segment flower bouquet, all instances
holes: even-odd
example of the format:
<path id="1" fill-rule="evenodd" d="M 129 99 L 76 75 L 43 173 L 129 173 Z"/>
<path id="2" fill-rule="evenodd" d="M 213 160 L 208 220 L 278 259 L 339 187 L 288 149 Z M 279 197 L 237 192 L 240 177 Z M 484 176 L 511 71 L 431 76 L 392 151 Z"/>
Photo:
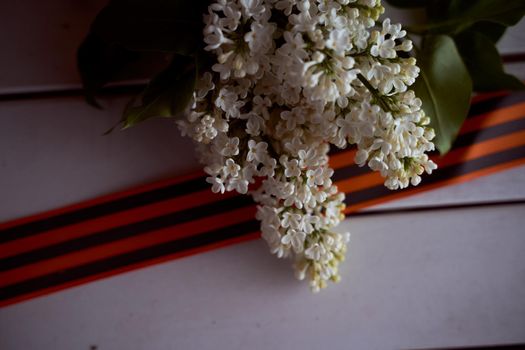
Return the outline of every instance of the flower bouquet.
<path id="1" fill-rule="evenodd" d="M 125 109 L 121 124 L 125 129 L 151 117 L 173 117 L 182 134 L 192 138 L 213 192 L 235 191 L 251 195 L 257 204 L 257 218 L 261 224 L 261 232 L 271 252 L 280 258 L 291 257 L 297 278 L 307 280 L 312 290 L 317 291 L 339 280 L 339 265 L 344 259 L 350 234 L 337 232 L 335 228 L 344 217 L 344 196 L 333 183 L 328 153 L 330 149 L 356 148 L 355 163 L 378 172 L 384 177 L 384 185 L 392 190 L 419 185 L 423 173 L 430 174 L 437 166 L 427 155 L 437 146 L 442 153 L 447 151 L 467 112 L 472 89 L 479 81 L 472 72 L 477 63 L 466 65 L 456 43 L 491 40 L 487 35 L 517 22 L 523 14 L 523 5 L 510 1 L 496 20 L 487 14 L 495 1 L 480 1 L 481 5 L 465 5 L 455 1 L 430 1 L 427 10 L 431 22 L 426 26 L 413 27 L 411 34 L 423 36 L 417 60 L 413 51 L 414 44 L 400 24 L 381 18 L 384 8 L 379 0 L 259 0 L 155 1 L 112 1 L 96 18 L 90 33 L 79 50 L 79 66 L 89 102 L 95 103 L 94 94 L 125 64 L 137 58 L 137 52 L 160 52 L 169 54 L 170 62 Z M 520 81 L 504 73 L 499 62 L 499 88 L 522 88 Z M 423 1 L 392 1 L 403 6 L 422 6 Z M 449 8 L 433 20 L 439 4 L 445 2 Z M 467 13 L 470 23 L 460 20 Z"/>

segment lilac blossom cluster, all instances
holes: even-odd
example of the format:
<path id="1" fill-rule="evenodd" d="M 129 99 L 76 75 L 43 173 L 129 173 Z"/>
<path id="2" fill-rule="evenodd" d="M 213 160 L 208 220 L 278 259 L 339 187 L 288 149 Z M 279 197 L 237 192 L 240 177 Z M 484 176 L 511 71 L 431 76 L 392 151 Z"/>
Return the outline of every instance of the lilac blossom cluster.
<path id="1" fill-rule="evenodd" d="M 392 24 L 389 19 L 377 22 L 384 10 L 379 0 L 216 0 L 209 7 L 205 17 L 204 39 L 207 50 L 217 58 L 211 69 L 200 77 L 194 96 L 194 101 L 185 120 L 178 121 L 181 132 L 195 139 L 213 192 L 236 191 L 243 194 L 250 193 L 258 204 L 257 218 L 261 221 L 262 236 L 276 256 L 293 258 L 297 278 L 308 280 L 313 291 L 326 287 L 328 281 L 339 281 L 339 264 L 344 258 L 349 235 L 338 233 L 332 229 L 343 219 L 344 197 L 330 179 L 334 171 L 327 165 L 330 145 L 341 148 L 356 144 L 355 162 L 361 166 L 367 165 L 385 178 L 385 187 L 396 189 L 419 184 L 423 172 L 431 173 L 436 166 L 425 154 L 433 149 L 434 130 L 429 127 L 429 119 L 421 108 L 421 102 L 409 88 L 419 74 L 415 59 L 406 54 L 413 48 L 400 24 Z M 258 178 L 260 184 L 256 189 L 249 188 Z"/>

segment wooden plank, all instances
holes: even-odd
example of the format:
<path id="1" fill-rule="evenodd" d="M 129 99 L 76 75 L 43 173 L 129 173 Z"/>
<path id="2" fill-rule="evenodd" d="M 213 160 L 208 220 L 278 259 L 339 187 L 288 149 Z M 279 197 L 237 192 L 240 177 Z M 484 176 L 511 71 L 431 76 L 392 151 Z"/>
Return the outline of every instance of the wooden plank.
<path id="1" fill-rule="evenodd" d="M 117 122 L 127 97 L 101 100 L 106 110 L 101 111 L 87 105 L 81 97 L 24 101 L 1 102 L 0 118 L 4 124 L 0 131 L 0 222 L 73 203 L 164 178 L 184 174 L 200 168 L 195 159 L 190 139 L 181 137 L 177 128 L 170 120 L 153 120 L 124 132 L 115 132 L 107 136 L 101 135 Z"/>
<path id="2" fill-rule="evenodd" d="M 3 48 L 0 58 L 0 64 L 3 68 L 0 72 L 0 94 L 18 92 L 55 90 L 80 87 L 80 80 L 76 64 L 76 51 L 89 29 L 90 24 L 103 6 L 107 4 L 108 0 L 80 1 L 59 0 L 45 1 L 22 0 L 15 3 L 0 3 L 0 19 L 4 28 L 0 33 L 0 43 Z M 145 81 L 152 73 L 166 65 L 165 55 L 150 54 L 145 57 L 145 63 L 131 65 L 128 70 L 116 79 L 127 81 Z"/>
<path id="3" fill-rule="evenodd" d="M 515 63 L 510 63 L 505 65 L 505 70 L 507 73 L 515 75 L 515 76 L 523 81 L 525 81 L 525 63 L 513 62 Z"/>
<path id="4" fill-rule="evenodd" d="M 409 208 L 433 206 L 441 206 L 476 203 L 521 200 L 525 200 L 525 166 L 521 166 L 516 168 L 466 182 L 461 184 L 451 185 L 405 198 L 370 207 L 368 210 L 374 211 L 379 209 L 383 210 L 392 209 Z"/>
<path id="5" fill-rule="evenodd" d="M 517 25 L 508 29 L 505 34 L 498 43 L 498 48 L 500 52 L 504 54 L 517 52 L 524 53 L 525 51 L 525 21 L 523 18 Z"/>
<path id="6" fill-rule="evenodd" d="M 2 102 L 0 116 L 5 124 L 0 130 L 0 194 L 4 200 L 0 207 L 0 222 L 67 205 L 166 177 L 183 174 L 200 168 L 194 156 L 193 146 L 189 139 L 180 137 L 177 127 L 168 120 L 153 120 L 124 132 L 115 132 L 107 137 L 101 134 L 116 122 L 127 97 L 115 97 L 103 99 L 106 110 L 100 111 L 88 106 L 79 96 L 25 101 Z M 398 201 L 387 203 L 375 208 L 392 208 L 505 200 L 525 198 L 525 172 L 523 167 L 466 183 L 424 193 Z"/>
<path id="7" fill-rule="evenodd" d="M 303 283 L 294 280 L 288 261 L 278 260 L 269 254 L 263 241 L 256 241 L 140 270 L 23 303 L 0 309 L 0 346 L 4 349 L 87 349 L 95 345 L 100 349 L 319 349 L 329 344 L 331 349 L 410 349 L 525 342 L 525 270 L 523 260 L 525 236 L 520 228 L 525 225 L 524 206 L 506 207 L 355 218 L 345 222 L 341 229 L 349 229 L 353 235 L 347 260 L 342 269 L 342 281 L 317 295 L 311 294 Z"/>
<path id="8" fill-rule="evenodd" d="M 59 86 L 77 85 L 80 81 L 76 69 L 75 59 L 77 46 L 85 35 L 93 18 L 107 1 L 106 0 L 80 1 L 59 0 L 43 1 L 22 0 L 9 2 L 3 1 L 0 5 L 0 19 L 2 26 L 0 33 L 0 43 L 2 47 L 2 54 L 0 58 L 0 92 L 39 89 L 47 89 Z"/>
<path id="9" fill-rule="evenodd" d="M 2 48 L 2 54 L 0 58 L 0 93 L 41 90 L 60 89 L 71 87 L 78 87 L 80 80 L 77 72 L 75 59 L 77 47 L 85 35 L 93 18 L 108 0 L 81 1 L 61 0 L 44 1 L 24 0 L 19 0 L 15 2 L 1 2 L 0 7 L 0 19 L 2 26 L 0 33 L 0 44 Z M 522 20 L 517 27 L 511 28 L 500 43 L 500 47 L 503 52 L 525 52 L 525 21 Z M 407 12 L 396 9 L 387 9 L 386 13 L 396 21 L 407 23 L 421 20 L 422 14 L 418 12 Z M 133 67 L 141 72 L 134 72 L 135 77 L 149 77 L 142 67 Z M 162 58 L 155 60 L 159 66 L 162 62 Z"/>

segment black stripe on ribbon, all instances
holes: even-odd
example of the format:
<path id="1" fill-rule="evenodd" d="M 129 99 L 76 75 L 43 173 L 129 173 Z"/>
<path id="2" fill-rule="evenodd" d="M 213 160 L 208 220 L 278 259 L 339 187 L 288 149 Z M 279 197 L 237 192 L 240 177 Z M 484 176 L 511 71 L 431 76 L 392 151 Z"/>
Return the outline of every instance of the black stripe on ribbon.
<path id="1" fill-rule="evenodd" d="M 197 207 L 175 212 L 134 223 L 120 226 L 91 234 L 46 247 L 30 251 L 9 257 L 0 259 L 0 271 L 5 271 L 77 251 L 87 249 L 92 247 L 117 241 L 162 229 L 197 220 L 214 215 L 224 213 L 232 210 L 249 206 L 254 204 L 251 198 L 247 196 L 235 196 Z"/>
<path id="2" fill-rule="evenodd" d="M 28 280 L 0 288 L 0 300 L 3 301 L 48 288 L 58 286 L 70 282 L 131 265 L 175 254 L 221 242 L 231 239 L 248 235 L 259 231 L 259 221 L 252 220 L 227 227 L 207 232 L 197 235 L 172 241 L 146 248 L 108 258 L 72 268 Z"/>
<path id="3" fill-rule="evenodd" d="M 137 250 L 61 271 L 42 276 L 0 288 L 0 300 L 6 300 L 48 288 L 53 287 L 131 265 L 197 248 L 224 241 L 233 238 L 241 237 L 259 231 L 259 222 L 253 219 L 249 221 L 193 236 L 180 239 Z M 503 164 L 523 157 L 525 153 L 525 145 L 486 156 L 453 166 L 443 168 L 434 175 L 428 178 L 425 185 L 434 184 L 438 182 L 486 168 L 498 164 Z M 346 205 L 353 205 L 393 193 L 380 184 L 372 188 L 352 193 L 346 200 Z"/>
<path id="4" fill-rule="evenodd" d="M 206 183 L 204 176 L 194 179 L 145 192 L 136 194 L 115 200 L 80 209 L 20 225 L 5 229 L 0 231 L 0 244 L 17 239 L 28 237 L 36 234 L 89 220 L 150 204 L 192 193 L 209 188 L 209 184 Z"/>
<path id="5" fill-rule="evenodd" d="M 477 130 L 458 136 L 451 149 L 452 151 L 478 143 L 502 136 L 511 134 L 514 132 L 525 129 L 525 116 L 516 120 L 486 128 Z M 352 177 L 365 174 L 370 171 L 368 167 L 363 166 L 361 167 L 356 164 L 353 164 L 336 170 L 332 178 L 334 182 L 348 179 Z M 437 155 L 437 152 L 433 152 L 432 155 Z"/>
<path id="6" fill-rule="evenodd" d="M 204 181 L 205 177 L 200 177 L 195 179 L 115 200 L 80 209 L 50 217 L 2 230 L 0 230 L 0 243 L 8 242 L 13 240 L 31 236 L 47 231 L 59 228 L 104 216 L 173 198 L 206 189 L 210 186 Z M 525 101 L 525 93 L 514 93 L 509 95 L 497 96 L 477 103 L 471 106 L 469 114 L 471 116 L 489 112 L 494 109 L 500 108 Z M 349 175 L 353 176 L 366 173 L 368 169 L 351 166 L 344 169 L 351 168 Z M 334 181 L 345 178 L 343 171 L 339 171 L 334 174 Z M 330 154 L 336 154 L 352 148 L 347 148 L 346 150 L 332 149 Z"/>
<path id="7" fill-rule="evenodd" d="M 524 158 L 525 154 L 525 146 L 520 146 L 514 148 L 478 158 L 462 163 L 450 166 L 439 168 L 433 172 L 431 176 L 426 177 L 423 181 L 417 188 L 421 189 L 427 186 L 449 179 L 487 168 L 491 166 L 505 163 Z M 352 206 L 378 198 L 384 197 L 405 191 L 410 192 L 414 188 L 409 188 L 394 191 L 390 190 L 382 184 L 373 187 L 350 193 L 346 196 L 345 203 L 348 206 Z"/>
<path id="8" fill-rule="evenodd" d="M 248 196 L 236 196 L 231 198 L 221 199 L 219 201 L 156 217 L 142 221 L 113 228 L 45 247 L 8 257 L 0 259 L 0 271 L 5 271 L 77 251 L 147 233 L 153 231 L 207 217 L 211 215 L 224 213 L 231 210 L 245 207 L 254 204 Z M 467 146 L 511 133 L 517 130 L 525 129 L 525 119 L 519 119 L 488 128 L 474 131 L 460 136 L 456 141 L 453 149 Z M 336 170 L 333 176 L 335 182 L 371 172 L 367 167 L 360 167 L 354 164 L 347 167 Z M 432 183 L 434 177 L 441 172 L 440 168 L 433 175 L 425 178 L 424 183 Z M 153 194 L 158 193 L 159 189 L 148 193 L 150 201 Z M 388 189 L 383 194 L 388 195 Z M 353 197 L 356 194 L 349 194 Z M 113 205 L 118 204 L 113 201 Z"/>
<path id="9" fill-rule="evenodd" d="M 508 94 L 494 97 L 471 104 L 467 118 L 472 118 L 489 112 L 495 110 L 511 106 L 525 101 L 525 92 L 519 91 Z"/>
<path id="10" fill-rule="evenodd" d="M 485 141 L 502 136 L 511 134 L 514 132 L 525 129 L 525 116 L 521 116 L 520 119 L 513 120 L 505 123 L 473 131 L 459 136 L 454 143 L 451 149 L 452 151 L 463 147 L 469 146 Z"/>

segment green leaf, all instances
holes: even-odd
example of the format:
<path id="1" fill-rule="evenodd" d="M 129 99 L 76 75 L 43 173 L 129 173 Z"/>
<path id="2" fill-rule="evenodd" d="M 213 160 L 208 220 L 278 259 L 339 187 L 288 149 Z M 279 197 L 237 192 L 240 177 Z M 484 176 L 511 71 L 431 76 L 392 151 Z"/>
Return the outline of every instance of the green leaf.
<path id="1" fill-rule="evenodd" d="M 450 17 L 453 18 L 463 19 L 473 23 L 480 21 L 485 21 L 497 23 L 507 26 L 515 25 L 521 19 L 525 13 L 525 2 L 522 0 L 507 0 L 503 1 L 499 0 L 478 0 L 474 1 L 456 0 L 452 0 L 449 9 Z"/>
<path id="2" fill-rule="evenodd" d="M 478 0 L 474 1 L 456 0 L 433 0 L 427 7 L 427 13 L 430 23 L 425 25 L 412 26 L 410 29 L 417 33 L 421 33 L 430 32 L 436 34 L 456 34 L 466 29 L 479 22 L 487 22 L 496 23 L 505 26 L 510 26 L 514 25 L 522 18 L 525 13 L 525 1 L 521 0 Z"/>
<path id="3" fill-rule="evenodd" d="M 92 30 L 109 43 L 113 43 L 132 51 L 151 51 L 172 52 L 184 55 L 191 55 L 202 46 L 203 15 L 208 1 L 202 0 L 195 0 L 191 1 L 185 0 L 114 0 L 99 13 L 92 26 Z"/>
<path id="4" fill-rule="evenodd" d="M 427 17 L 430 22 L 435 22 L 447 19 L 449 15 L 449 8 L 453 0 L 426 0 L 426 7 Z"/>
<path id="5" fill-rule="evenodd" d="M 414 85 L 415 94 L 423 101 L 423 109 L 431 119 L 431 125 L 436 132 L 435 145 L 441 154 L 448 152 L 469 110 L 472 87 L 472 83 L 468 72 L 451 37 L 445 35 L 425 36 L 418 57 L 418 64 L 421 70 L 420 74 Z"/>
<path id="6" fill-rule="evenodd" d="M 468 30 L 454 38 L 460 53 L 468 69 L 473 82 L 473 87 L 475 91 L 519 90 L 525 89 L 525 85 L 520 80 L 513 76 L 504 72 L 502 61 L 495 45 L 489 38 L 480 33 Z"/>
<path id="7" fill-rule="evenodd" d="M 122 120 L 122 129 L 128 128 L 148 119 L 155 117 L 173 117 L 183 112 L 188 105 L 191 99 L 194 90 L 196 77 L 196 68 L 194 60 L 181 56 L 175 56 L 169 67 L 155 77 L 148 85 L 144 91 L 139 97 L 131 101 L 125 109 Z M 137 99 L 141 100 L 140 104 L 136 105 Z"/>
<path id="8" fill-rule="evenodd" d="M 497 43 L 504 34 L 507 28 L 505 25 L 500 24 L 492 22 L 478 22 L 468 29 L 472 31 L 478 32 L 483 35 L 490 39 L 493 43 Z"/>
<path id="9" fill-rule="evenodd" d="M 408 8 L 425 7 L 427 1 L 425 0 L 386 0 L 386 2 L 390 5 L 401 8 Z"/>
<path id="10" fill-rule="evenodd" d="M 98 108 L 101 108 L 95 98 L 98 91 L 128 64 L 139 59 L 139 55 L 116 45 L 109 44 L 93 33 L 89 33 L 80 46 L 77 53 L 77 65 L 81 77 L 85 95 L 88 103 Z"/>

